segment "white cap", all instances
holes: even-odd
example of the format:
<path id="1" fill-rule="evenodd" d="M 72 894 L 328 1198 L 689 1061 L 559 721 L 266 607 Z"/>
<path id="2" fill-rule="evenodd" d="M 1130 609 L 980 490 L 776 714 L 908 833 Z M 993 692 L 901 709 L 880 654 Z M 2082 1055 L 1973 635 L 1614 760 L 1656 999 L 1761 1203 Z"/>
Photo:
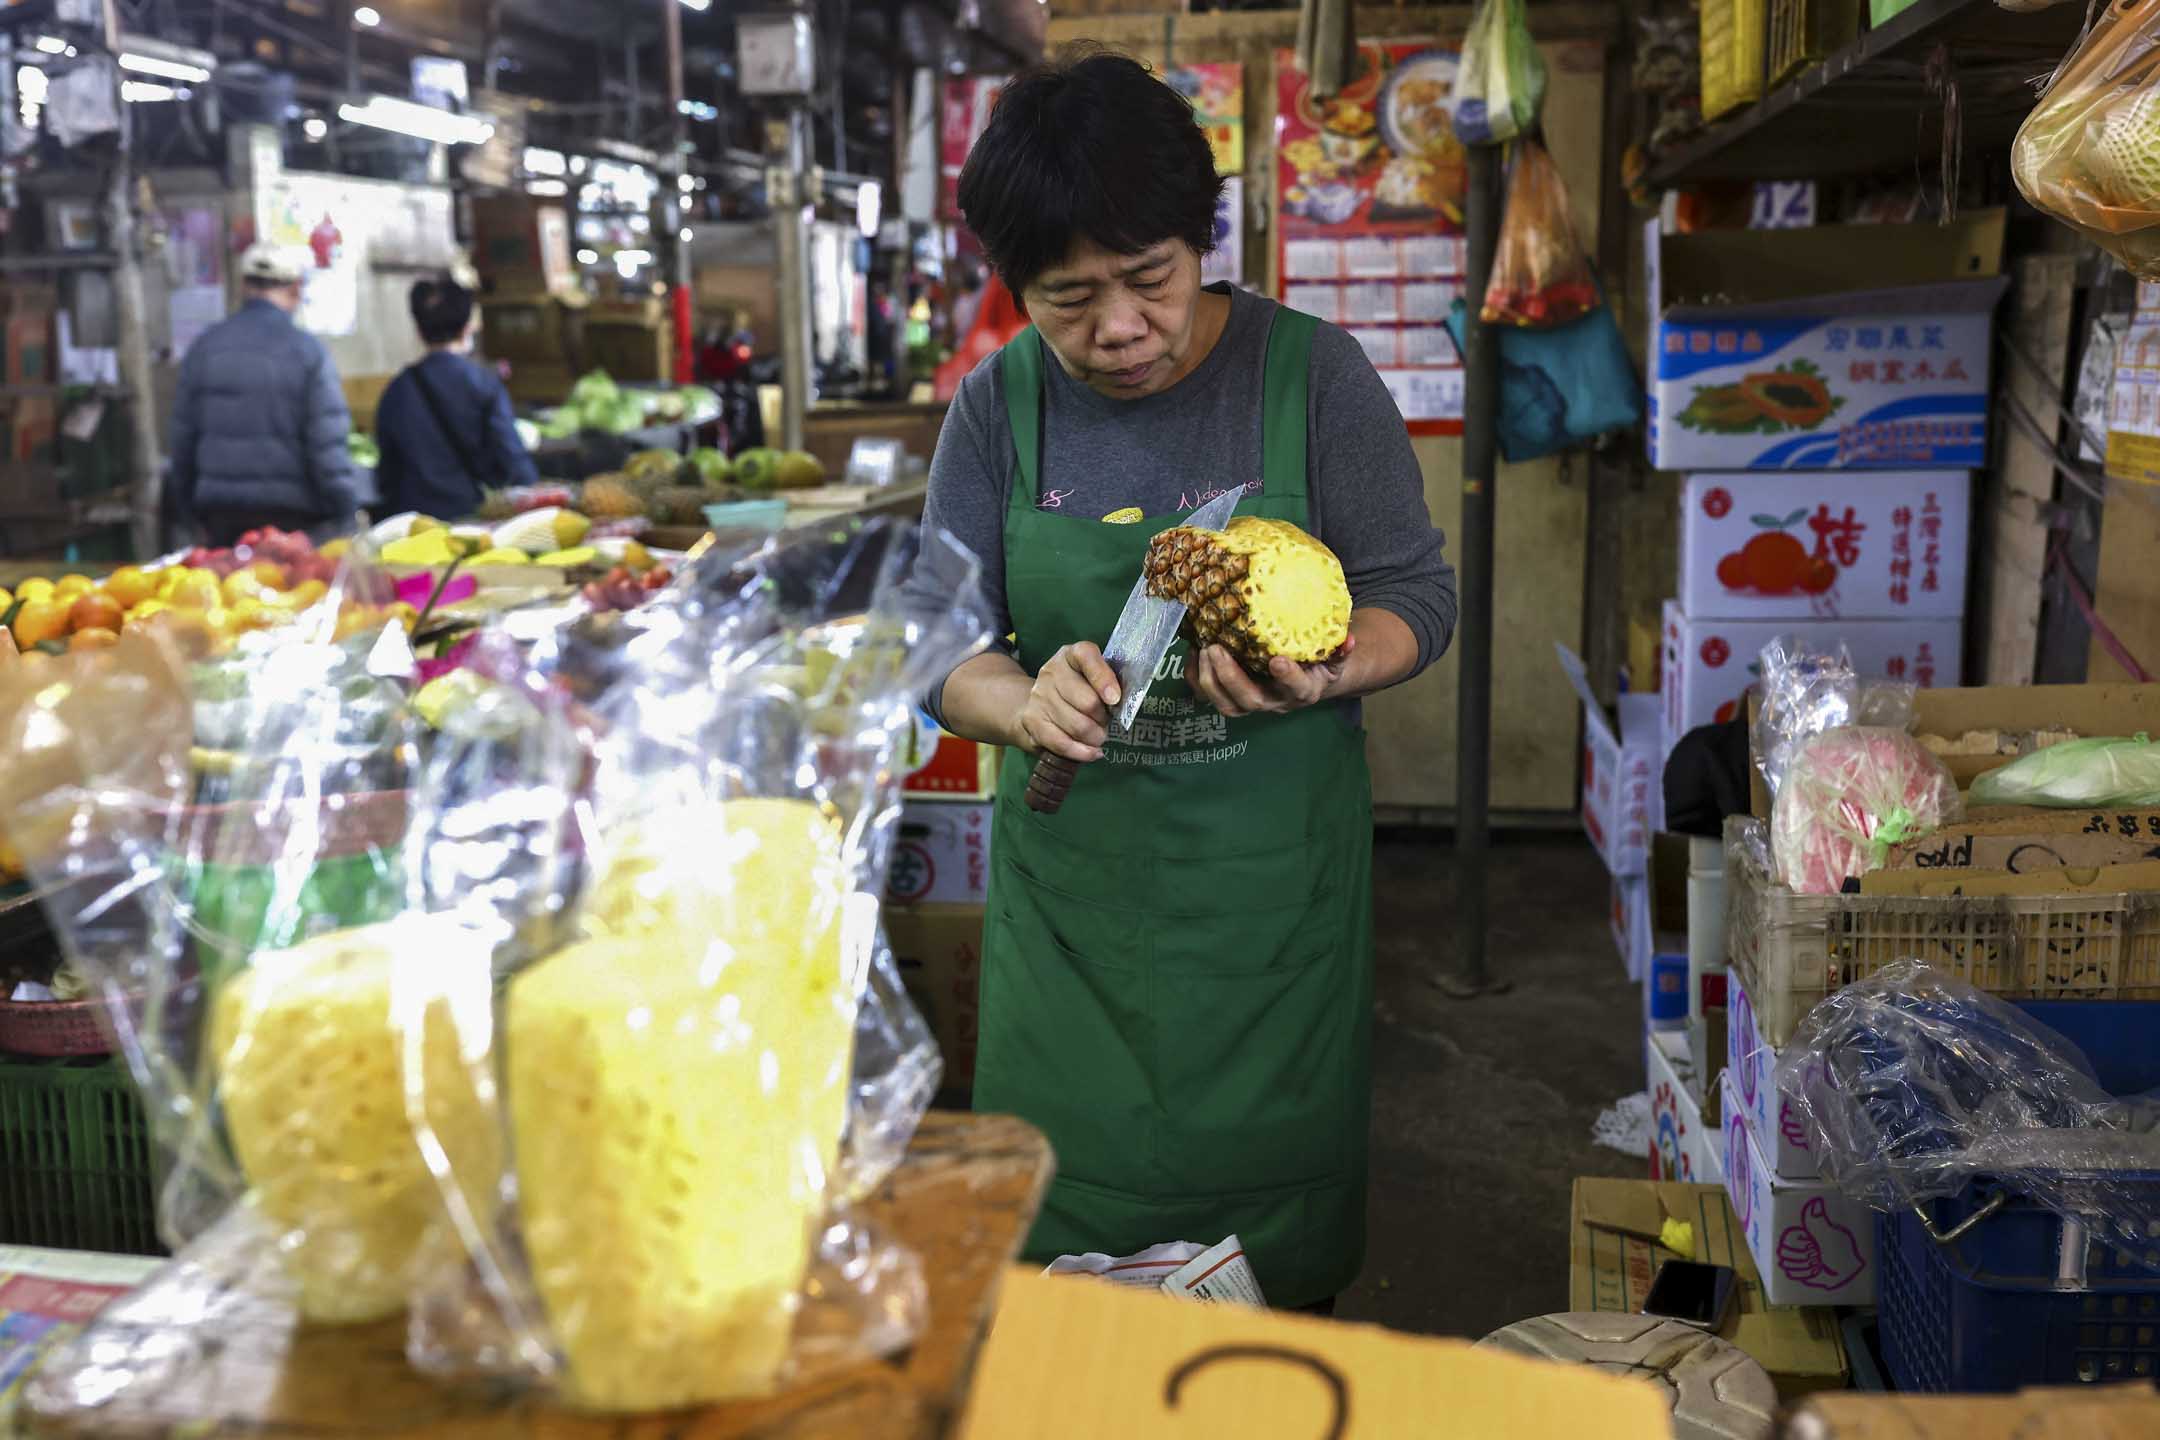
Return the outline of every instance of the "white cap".
<path id="1" fill-rule="evenodd" d="M 275 285 L 298 284 L 309 265 L 312 256 L 302 247 L 277 245 L 267 242 L 257 242 L 249 247 L 241 258 L 239 270 L 243 280 Z"/>

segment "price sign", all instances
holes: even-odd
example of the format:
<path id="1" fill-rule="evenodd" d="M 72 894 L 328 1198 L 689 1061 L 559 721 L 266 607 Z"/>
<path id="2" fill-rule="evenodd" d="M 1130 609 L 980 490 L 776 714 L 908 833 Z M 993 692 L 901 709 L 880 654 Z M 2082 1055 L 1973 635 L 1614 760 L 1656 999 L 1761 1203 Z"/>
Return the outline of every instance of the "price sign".
<path id="1" fill-rule="evenodd" d="M 1817 222 L 1817 189 L 1814 181 L 1769 181 L 1755 183 L 1749 229 L 1812 228 Z"/>

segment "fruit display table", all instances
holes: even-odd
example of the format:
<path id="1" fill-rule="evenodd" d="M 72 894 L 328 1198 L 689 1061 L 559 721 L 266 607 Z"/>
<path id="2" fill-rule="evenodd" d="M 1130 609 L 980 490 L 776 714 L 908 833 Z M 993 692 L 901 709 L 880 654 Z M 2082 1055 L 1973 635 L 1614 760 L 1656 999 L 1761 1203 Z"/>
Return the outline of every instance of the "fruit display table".
<path id="1" fill-rule="evenodd" d="M 553 1440 L 639 1435 L 772 1440 L 931 1440 L 953 1429 L 1002 1276 L 1035 1217 L 1053 1168 L 1048 1142 L 1033 1127 L 1011 1117 L 935 1112 L 925 1119 L 902 1165 L 864 1206 L 865 1219 L 907 1242 L 920 1256 L 930 1298 L 925 1333 L 910 1351 L 778 1397 L 637 1420 L 574 1414 L 501 1385 L 448 1386 L 425 1379 L 405 1362 L 405 1320 L 339 1328 L 299 1328 L 289 1308 L 254 1296 L 235 1282 L 243 1265 L 213 1229 L 89 1327 L 28 1383 L 16 1423 L 31 1437 L 159 1437 L 235 1432 L 341 1436 L 427 1435 L 432 1440 L 495 1440 L 544 1435 Z"/>

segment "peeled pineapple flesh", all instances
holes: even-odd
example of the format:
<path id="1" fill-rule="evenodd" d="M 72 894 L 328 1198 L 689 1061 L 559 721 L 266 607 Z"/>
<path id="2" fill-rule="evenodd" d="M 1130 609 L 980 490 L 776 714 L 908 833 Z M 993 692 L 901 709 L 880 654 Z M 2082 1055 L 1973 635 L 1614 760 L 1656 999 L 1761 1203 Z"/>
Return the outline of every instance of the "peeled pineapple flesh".
<path id="1" fill-rule="evenodd" d="M 1287 521 L 1239 516 L 1220 533 L 1180 526 L 1163 532 L 1151 542 L 1145 564 L 1151 594 L 1188 605 L 1187 630 L 1195 646 L 1222 644 L 1248 671 L 1263 675 L 1274 657 L 1310 664 L 1330 658 L 1348 638 L 1351 600 L 1339 560 L 1324 544 Z"/>
<path id="2" fill-rule="evenodd" d="M 223 1116 L 255 1206 L 279 1234 L 282 1264 L 298 1286 L 300 1314 L 313 1322 L 350 1323 L 384 1318 L 403 1310 L 414 1287 L 454 1257 L 439 1190 L 416 1141 L 406 1102 L 404 1031 L 393 1013 L 392 976 L 397 963 L 423 963 L 438 978 L 457 965 L 475 966 L 484 996 L 489 951 L 441 917 L 412 916 L 317 936 L 287 950 L 257 953 L 248 968 L 224 983 L 213 1008 L 211 1030 Z M 448 1004 L 423 1000 L 425 1115 L 469 1196 L 492 1194 L 501 1171 L 499 1133 L 463 1060 Z"/>
<path id="3" fill-rule="evenodd" d="M 2097 139 L 2086 154 L 2086 164 L 2105 204 L 2131 209 L 2160 210 L 2160 93 L 2146 89 L 2110 102 Z"/>
<path id="4" fill-rule="evenodd" d="M 770 1391 L 780 1375 L 845 1116 L 854 1016 L 840 945 L 845 878 L 837 826 L 807 801 L 739 800 L 617 827 L 582 918 L 586 936 L 511 982 L 507 1020 L 508 1090 L 524 1240 L 537 1287 L 566 1365 L 569 1397 L 589 1409 L 645 1411 Z"/>

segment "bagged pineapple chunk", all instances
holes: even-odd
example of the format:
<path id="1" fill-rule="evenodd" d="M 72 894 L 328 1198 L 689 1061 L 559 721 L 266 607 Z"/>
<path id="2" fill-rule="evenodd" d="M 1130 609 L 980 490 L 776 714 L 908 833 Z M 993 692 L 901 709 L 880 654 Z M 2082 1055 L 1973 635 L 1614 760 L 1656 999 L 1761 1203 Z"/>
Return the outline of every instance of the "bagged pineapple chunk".
<path id="1" fill-rule="evenodd" d="M 510 984 L 507 1082 L 524 1244 L 577 1404 L 608 1411 L 668 1408 L 769 1391 L 780 1374 L 845 1118 L 855 1003 L 840 940 L 846 882 L 838 825 L 805 800 L 746 799 L 686 809 L 618 831 L 587 903 L 589 937 L 542 961 Z"/>
<path id="2" fill-rule="evenodd" d="M 402 1311 L 425 1265 L 454 1259 L 442 1220 L 442 1197 L 408 1118 L 406 1071 L 408 1024 L 394 995 L 398 965 L 488 967 L 487 949 L 446 917 L 413 914 L 379 924 L 324 934 L 284 950 L 258 953 L 248 968 L 225 982 L 213 1007 L 210 1042 L 226 1124 L 253 1205 L 278 1234 L 280 1258 L 299 1289 L 299 1312 L 308 1320 L 336 1323 L 376 1320 Z M 426 1056 L 426 1121 L 457 1164 L 460 1181 L 478 1191 L 500 1172 L 500 1144 L 491 1115 L 469 1100 L 451 1015 L 441 1002 L 425 1004 L 414 1053 Z"/>
<path id="3" fill-rule="evenodd" d="M 2148 4 L 2107 6 L 2070 56 L 2060 66 L 2018 131 L 2011 153 L 2012 176 L 2027 199 L 2108 250 L 2141 279 L 2160 280 L 2160 49 L 2160 9 Z"/>

